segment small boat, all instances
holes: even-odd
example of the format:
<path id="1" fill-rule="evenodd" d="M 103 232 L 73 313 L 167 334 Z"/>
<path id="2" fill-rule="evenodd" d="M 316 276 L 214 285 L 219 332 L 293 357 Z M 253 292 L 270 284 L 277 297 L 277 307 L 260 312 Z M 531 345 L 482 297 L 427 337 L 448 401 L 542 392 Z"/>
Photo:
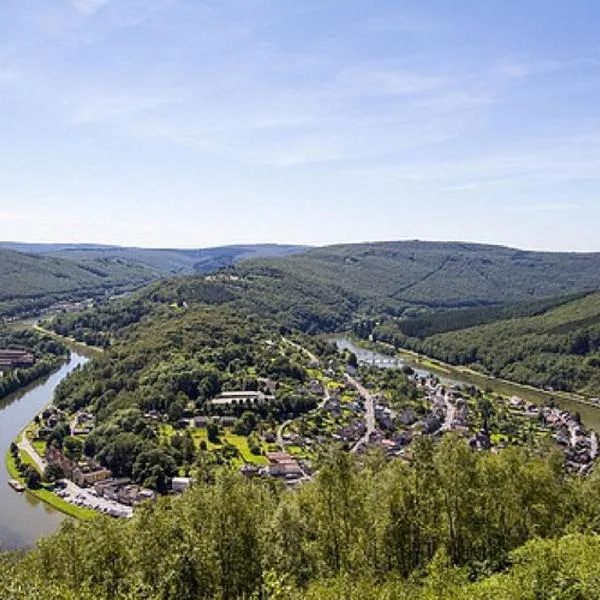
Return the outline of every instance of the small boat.
<path id="1" fill-rule="evenodd" d="M 26 488 L 25 486 L 18 481 L 14 479 L 9 479 L 8 483 L 15 491 L 20 492 L 24 492 Z"/>

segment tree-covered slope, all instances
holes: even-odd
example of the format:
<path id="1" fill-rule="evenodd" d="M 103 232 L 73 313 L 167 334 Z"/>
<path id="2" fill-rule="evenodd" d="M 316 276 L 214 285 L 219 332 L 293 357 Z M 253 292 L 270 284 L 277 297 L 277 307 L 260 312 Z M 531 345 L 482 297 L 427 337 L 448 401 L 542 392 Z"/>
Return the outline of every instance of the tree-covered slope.
<path id="1" fill-rule="evenodd" d="M 386 242 L 333 246 L 314 249 L 302 254 L 279 259 L 269 259 L 244 263 L 240 268 L 243 273 L 251 274 L 270 268 L 292 278 L 305 278 L 325 286 L 337 287 L 347 295 L 357 297 L 365 309 L 400 311 L 410 305 L 437 309 L 506 303 L 555 296 L 600 288 L 600 254 L 546 253 L 525 251 L 502 247 L 460 243 L 408 242 Z"/>
<path id="2" fill-rule="evenodd" d="M 536 315 L 505 319 L 483 325 L 432 335 L 421 340 L 405 337 L 399 330 L 397 325 L 389 321 L 380 325 L 376 332 L 381 338 L 412 347 L 438 359 L 454 364 L 467 365 L 507 379 L 539 386 L 548 386 L 560 390 L 579 391 L 591 394 L 600 394 L 600 293 L 595 293 L 567 302 Z"/>
<path id="3" fill-rule="evenodd" d="M 120 261 L 150 269 L 162 275 L 185 274 L 214 271 L 244 259 L 256 257 L 273 257 L 284 256 L 305 250 L 304 246 L 273 244 L 257 244 L 235 245 L 195 249 L 158 249 L 86 244 L 32 244 L 13 242 L 0 242 L 0 247 L 28 253 L 33 253 L 51 257 L 73 260 L 83 263 L 98 261 Z"/>
<path id="4" fill-rule="evenodd" d="M 139 509 L 132 520 L 125 522 L 102 517 L 89 524 L 66 523 L 59 534 L 40 541 L 37 547 L 26 553 L 0 555 L 0 597 L 15 600 L 43 598 L 49 600 L 229 600 L 258 598 L 266 600 L 377 600 L 567 599 L 590 600 L 598 598 L 599 537 L 600 510 L 598 480 L 595 475 L 584 481 L 563 474 L 554 455 L 531 457 L 523 449 L 509 448 L 498 454 L 472 451 L 465 442 L 447 436 L 436 449 L 423 440 L 410 466 L 400 460 L 385 464 L 373 457 L 354 461 L 347 453 L 330 455 L 315 479 L 290 492 L 260 478 L 249 479 L 225 470 L 213 481 L 200 481 L 180 498 L 167 497 Z"/>
<path id="5" fill-rule="evenodd" d="M 74 261 L 7 250 L 0 250 L 0 301 L 37 297 L 70 292 L 94 291 L 129 285 L 139 285 L 155 277 L 156 273 L 145 267 L 116 259 L 99 259 L 83 263 Z"/>

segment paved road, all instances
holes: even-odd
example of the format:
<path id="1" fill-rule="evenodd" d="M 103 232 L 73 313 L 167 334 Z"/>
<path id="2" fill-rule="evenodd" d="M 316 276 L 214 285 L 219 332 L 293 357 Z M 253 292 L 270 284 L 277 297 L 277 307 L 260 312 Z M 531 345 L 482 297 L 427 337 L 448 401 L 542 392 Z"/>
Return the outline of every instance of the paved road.
<path id="1" fill-rule="evenodd" d="M 374 397 L 367 389 L 349 374 L 344 374 L 346 380 L 357 390 L 364 401 L 365 407 L 365 418 L 366 430 L 364 435 L 354 446 L 351 451 L 352 453 L 356 453 L 361 445 L 366 445 L 369 443 L 371 435 L 376 430 L 375 423 Z"/>
<path id="2" fill-rule="evenodd" d="M 39 472 L 43 474 L 47 463 L 37 452 L 27 437 L 24 432 L 17 444 L 18 448 L 26 452 L 31 458 L 34 462 Z"/>
<path id="3" fill-rule="evenodd" d="M 96 496 L 90 489 L 82 488 L 78 486 L 68 479 L 64 479 L 65 486 L 64 491 L 65 492 L 64 499 L 68 502 L 79 505 L 115 516 L 125 517 L 129 518 L 133 516 L 133 508 L 127 505 L 121 503 Z"/>
<path id="4" fill-rule="evenodd" d="M 452 429 L 452 424 L 454 420 L 455 416 L 456 408 L 449 398 L 448 393 L 444 397 L 445 407 L 446 413 L 445 420 L 441 428 L 442 431 L 448 431 Z"/>

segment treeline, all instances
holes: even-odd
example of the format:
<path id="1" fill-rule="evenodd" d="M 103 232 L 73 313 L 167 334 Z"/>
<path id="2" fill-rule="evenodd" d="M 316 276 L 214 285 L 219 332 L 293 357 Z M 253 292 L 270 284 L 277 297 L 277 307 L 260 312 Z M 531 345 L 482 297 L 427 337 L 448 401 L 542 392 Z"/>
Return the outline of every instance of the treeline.
<path id="1" fill-rule="evenodd" d="M 291 492 L 260 479 L 246 479 L 227 470 L 203 479 L 181 498 L 164 498 L 139 510 L 134 520 L 126 523 L 100 519 L 90 524 L 66 524 L 59 534 L 39 542 L 37 548 L 23 555 L 5 555 L 0 565 L 0 597 L 17 600 L 36 597 L 68 599 L 213 599 L 412 598 L 417 599 L 460 598 L 597 598 L 597 581 L 600 516 L 600 480 L 596 474 L 586 481 L 564 475 L 560 455 L 530 456 L 525 449 L 510 448 L 497 455 L 472 451 L 465 442 L 448 435 L 436 448 L 426 438 L 417 443 L 410 466 L 398 460 L 388 464 L 376 454 L 361 458 L 362 466 L 344 452 L 330 454 L 316 479 Z"/>
<path id="2" fill-rule="evenodd" d="M 577 294 L 567 296 L 513 304 L 506 304 L 456 310 L 447 310 L 440 312 L 428 312 L 417 317 L 401 319 L 396 322 L 397 327 L 401 333 L 408 337 L 423 339 L 437 334 L 464 329 L 497 321 L 540 315 L 552 309 L 582 297 L 588 294 Z"/>

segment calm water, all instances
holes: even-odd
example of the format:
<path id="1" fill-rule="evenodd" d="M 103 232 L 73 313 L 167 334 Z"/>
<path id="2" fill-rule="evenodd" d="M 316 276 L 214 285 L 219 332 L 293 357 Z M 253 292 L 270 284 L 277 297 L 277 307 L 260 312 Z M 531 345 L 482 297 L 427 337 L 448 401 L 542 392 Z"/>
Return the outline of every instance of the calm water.
<path id="1" fill-rule="evenodd" d="M 82 355 L 72 351 L 70 361 L 58 371 L 33 385 L 0 401 L 0 448 L 2 463 L 0 470 L 0 551 L 31 546 L 41 537 L 55 532 L 64 518 L 63 514 L 53 509 L 26 492 L 21 494 L 13 491 L 7 483 L 9 478 L 4 461 L 6 452 L 11 443 L 41 409 L 52 399 L 53 393 L 58 383 L 75 368 L 89 360 Z"/>
<path id="2" fill-rule="evenodd" d="M 555 396 L 543 391 L 521 386 L 504 381 L 470 374 L 466 374 L 445 364 L 445 371 L 437 370 L 429 366 L 425 367 L 411 356 L 404 355 L 401 359 L 393 363 L 389 362 L 390 357 L 381 353 L 359 347 L 346 337 L 340 336 L 329 336 L 330 341 L 335 342 L 338 348 L 350 350 L 356 355 L 359 362 L 372 364 L 386 368 L 408 365 L 412 367 L 421 377 L 431 373 L 439 377 L 441 381 L 447 384 L 473 385 L 483 388 L 491 388 L 494 393 L 505 396 L 511 396 L 516 395 L 524 399 L 538 404 L 546 400 L 550 395 L 562 409 L 580 413 L 583 423 L 587 426 L 600 432 L 600 408 Z"/>

